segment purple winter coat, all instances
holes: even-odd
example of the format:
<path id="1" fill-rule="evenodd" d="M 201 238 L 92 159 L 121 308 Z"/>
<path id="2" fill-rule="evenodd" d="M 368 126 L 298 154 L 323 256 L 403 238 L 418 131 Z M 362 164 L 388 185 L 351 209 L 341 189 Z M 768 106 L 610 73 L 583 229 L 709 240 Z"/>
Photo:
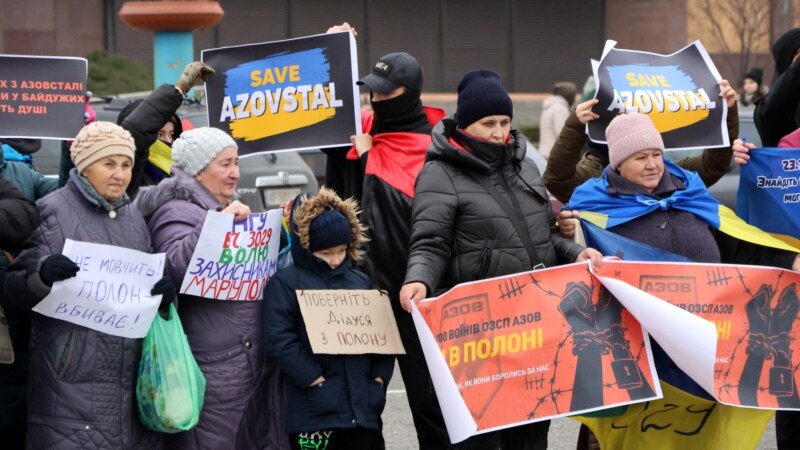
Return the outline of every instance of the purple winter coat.
<path id="1" fill-rule="evenodd" d="M 261 384 L 265 369 L 261 340 L 262 327 L 261 302 L 221 301 L 179 294 L 179 315 L 194 355 L 206 379 L 205 401 L 198 425 L 192 430 L 167 437 L 166 447 L 178 449 L 195 449 L 276 448 L 263 443 L 265 439 L 258 428 L 267 429 L 266 423 L 257 424 L 254 418 L 259 408 L 252 402 L 261 395 L 258 388 Z M 222 210 L 223 206 L 204 186 L 182 170 L 172 167 L 173 176 L 152 188 L 142 188 L 136 199 L 136 204 L 142 211 L 157 251 L 166 253 L 166 272 L 177 286 L 181 285 L 200 234 L 208 210 Z M 265 403 L 261 408 L 269 408 Z"/>
<path id="2" fill-rule="evenodd" d="M 135 386 L 141 351 L 141 340 L 113 336 L 32 312 L 32 327 L 29 351 L 28 416 L 27 447 L 37 449 L 162 449 L 162 434 L 148 431 L 141 425 L 135 400 Z M 47 256 L 61 253 L 66 239 L 118 246 L 148 252 L 152 249 L 150 237 L 141 213 L 125 197 L 114 205 L 116 214 L 114 219 L 95 197 L 87 191 L 73 169 L 66 186 L 36 202 L 43 222 L 27 241 L 23 250 L 7 271 L 2 290 L 7 302 L 21 309 L 29 310 L 51 291 L 38 276 L 41 263 Z"/>

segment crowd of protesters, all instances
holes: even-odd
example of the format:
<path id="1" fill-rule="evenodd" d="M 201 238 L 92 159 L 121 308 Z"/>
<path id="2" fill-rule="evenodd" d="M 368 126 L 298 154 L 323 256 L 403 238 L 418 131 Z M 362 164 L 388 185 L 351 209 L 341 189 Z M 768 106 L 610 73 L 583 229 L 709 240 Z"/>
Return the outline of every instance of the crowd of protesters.
<path id="1" fill-rule="evenodd" d="M 352 136 L 352 147 L 327 149 L 326 186 L 317 194 L 303 194 L 286 206 L 291 262 L 268 281 L 262 302 L 221 302 L 177 293 L 198 241 L 207 211 L 220 211 L 242 220 L 252 211 L 236 199 L 239 159 L 235 139 L 218 129 L 203 127 L 184 132 L 176 112 L 189 89 L 215 72 L 200 61 L 189 64 L 175 85 L 166 84 L 122 111 L 116 124 L 89 120 L 72 142 L 63 146 L 62 181 L 42 177 L 23 162 L 0 161 L 0 307 L 10 330 L 15 362 L 0 365 L 0 425 L 4 448 L 193 449 L 385 449 L 381 417 L 396 358 L 405 386 L 420 449 L 547 449 L 548 421 L 507 428 L 451 444 L 410 311 L 410 303 L 445 292 L 457 284 L 580 261 L 601 267 L 603 254 L 571 240 L 580 211 L 639 195 L 680 203 L 715 204 L 707 190 L 726 173 L 732 160 L 745 165 L 751 145 L 738 140 L 737 96 L 727 81 L 720 81 L 720 96 L 727 101 L 730 148 L 711 149 L 673 163 L 663 160 L 664 144 L 649 117 L 633 113 L 616 117 L 606 129 L 608 145 L 586 150 L 585 124 L 597 118 L 597 100 L 582 101 L 569 112 L 578 90 L 572 84 L 558 83 L 549 106 L 561 117 L 550 126 L 549 161 L 544 175 L 526 158 L 526 138 L 511 126 L 515 107 L 499 75 L 489 70 L 468 71 L 460 80 L 455 114 L 422 104 L 423 68 L 410 53 L 396 52 L 382 56 L 358 83 L 369 88 L 371 112 L 362 112 L 363 134 Z M 57 282 L 74 277 L 79 267 L 61 252 L 67 239 L 166 254 L 165 274 L 151 292 L 163 295 L 162 307 L 176 301 L 189 346 L 207 382 L 199 423 L 189 431 L 166 435 L 146 429 L 139 420 L 134 393 L 142 340 L 110 335 L 31 312 Z M 374 355 L 319 355 L 312 352 L 295 294 L 298 289 L 380 289 L 388 294 L 406 354 L 397 357 Z M 711 227 L 702 214 L 668 209 L 645 211 L 609 231 L 700 262 L 760 264 L 800 271 L 800 256 L 733 241 Z M 800 120 L 800 91 L 793 80 L 800 71 L 800 28 L 780 37 L 773 49 L 778 74 L 771 90 L 750 91 L 743 103 L 755 103 L 756 124 L 766 146 L 797 131 Z M 797 448 L 797 412 L 778 415 L 778 440 L 780 449 Z M 678 369 L 664 379 L 704 398 L 702 389 Z M 552 211 L 548 191 L 570 207 L 564 211 Z M 746 78 L 761 82 L 761 71 L 750 71 Z M 329 31 L 356 31 L 345 23 Z M 4 144 L 26 151 L 25 141 Z"/>

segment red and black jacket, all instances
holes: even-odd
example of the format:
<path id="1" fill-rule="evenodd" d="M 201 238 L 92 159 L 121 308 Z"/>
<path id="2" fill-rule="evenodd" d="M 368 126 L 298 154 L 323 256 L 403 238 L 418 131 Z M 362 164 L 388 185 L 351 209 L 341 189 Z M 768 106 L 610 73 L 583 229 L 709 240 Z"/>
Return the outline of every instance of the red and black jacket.
<path id="1" fill-rule="evenodd" d="M 427 150 L 431 143 L 431 135 L 411 132 L 385 132 L 373 135 L 373 147 L 366 155 L 363 185 L 361 197 L 362 221 L 368 228 L 370 240 L 367 244 L 365 268 L 379 289 L 387 290 L 391 298 L 395 299 L 404 281 L 411 222 L 411 211 L 416 179 L 424 164 Z M 425 106 L 424 110 L 430 124 L 434 125 L 445 116 L 445 110 Z M 374 123 L 372 112 L 362 112 L 362 125 L 364 133 L 369 133 Z M 347 155 L 348 160 L 358 160 L 354 147 Z"/>

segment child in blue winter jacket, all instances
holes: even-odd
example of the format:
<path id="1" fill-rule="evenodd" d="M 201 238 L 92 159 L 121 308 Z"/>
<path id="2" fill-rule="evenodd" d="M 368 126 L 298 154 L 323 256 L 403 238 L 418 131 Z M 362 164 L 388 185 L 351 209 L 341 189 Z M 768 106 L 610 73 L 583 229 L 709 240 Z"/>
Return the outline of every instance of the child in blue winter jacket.
<path id="1" fill-rule="evenodd" d="M 365 228 L 358 220 L 358 209 L 355 200 L 342 200 L 333 191 L 323 188 L 317 195 L 307 198 L 297 197 L 290 222 L 292 232 L 291 247 L 293 265 L 277 271 L 266 286 L 264 296 L 264 335 L 267 354 L 276 360 L 287 379 L 287 395 L 284 418 L 292 449 L 337 450 L 378 450 L 383 448 L 380 415 L 385 404 L 385 386 L 391 377 L 394 361 L 392 356 L 369 354 L 347 355 L 313 354 L 295 291 L 299 289 L 372 289 L 372 283 L 364 273 L 351 268 L 352 261 L 361 258 L 359 247 L 365 240 Z"/>

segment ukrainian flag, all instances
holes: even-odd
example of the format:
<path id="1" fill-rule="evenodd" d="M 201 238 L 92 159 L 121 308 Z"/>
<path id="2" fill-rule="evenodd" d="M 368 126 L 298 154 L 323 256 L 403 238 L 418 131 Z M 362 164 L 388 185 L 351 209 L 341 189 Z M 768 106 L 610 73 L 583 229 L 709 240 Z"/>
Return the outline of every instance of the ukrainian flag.
<path id="1" fill-rule="evenodd" d="M 644 195 L 618 195 L 612 196 L 607 193 L 608 181 L 605 173 L 599 178 L 589 180 L 577 188 L 565 208 L 580 211 L 581 219 L 591 222 L 601 228 L 606 229 L 622 224 L 657 210 L 675 209 L 690 212 L 716 229 L 724 233 L 747 242 L 773 248 L 800 253 L 800 249 L 749 224 L 740 218 L 730 209 L 719 203 L 714 197 L 710 195 L 702 181 L 696 173 L 684 170 L 668 160 L 664 160 L 666 169 L 685 184 L 686 189 L 677 191 L 669 197 L 660 200 Z"/>
<path id="2" fill-rule="evenodd" d="M 749 162 L 741 167 L 739 187 L 737 193 L 737 214 L 747 221 L 759 227 L 795 247 L 800 247 L 800 195 L 797 173 L 800 169 L 800 149 L 778 148 L 759 148 L 751 150 Z"/>
<path id="3" fill-rule="evenodd" d="M 597 438 L 602 449 L 625 450 L 629 449 L 664 450 L 722 450 L 755 449 L 759 442 L 769 421 L 773 415 L 773 411 L 733 407 L 697 397 L 662 382 L 661 386 L 664 397 L 659 400 L 629 405 L 625 414 L 615 417 L 605 418 L 573 417 L 589 427 Z"/>

